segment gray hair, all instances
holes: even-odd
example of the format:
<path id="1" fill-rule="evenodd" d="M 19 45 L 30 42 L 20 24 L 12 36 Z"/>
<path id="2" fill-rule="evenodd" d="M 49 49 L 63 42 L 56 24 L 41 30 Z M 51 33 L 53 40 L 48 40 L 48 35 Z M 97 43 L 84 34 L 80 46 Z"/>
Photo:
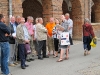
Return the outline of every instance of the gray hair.
<path id="1" fill-rule="evenodd" d="M 22 18 L 20 16 L 16 16 L 16 18 Z"/>
<path id="2" fill-rule="evenodd" d="M 86 22 L 90 24 L 90 20 L 87 18 L 86 17 L 84 23 L 86 23 Z"/>
<path id="3" fill-rule="evenodd" d="M 36 17 L 35 22 L 38 23 L 38 19 L 40 18 L 37 18 Z"/>
<path id="4" fill-rule="evenodd" d="M 68 13 L 66 13 L 65 16 L 70 16 L 70 14 Z"/>
<path id="5" fill-rule="evenodd" d="M 38 18 L 38 22 L 39 22 L 43 19 L 41 18 L 42 17 Z"/>
<path id="6" fill-rule="evenodd" d="M 28 16 L 27 19 L 28 20 L 33 20 L 33 17 L 32 16 Z"/>

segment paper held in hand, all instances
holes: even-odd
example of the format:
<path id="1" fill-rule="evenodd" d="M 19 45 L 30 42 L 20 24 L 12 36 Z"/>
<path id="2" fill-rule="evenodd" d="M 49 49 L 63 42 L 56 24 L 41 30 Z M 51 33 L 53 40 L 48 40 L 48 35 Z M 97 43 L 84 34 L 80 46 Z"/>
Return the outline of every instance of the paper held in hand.
<path id="1" fill-rule="evenodd" d="M 15 37 L 16 37 L 16 33 L 12 33 L 12 36 Z"/>
<path id="2" fill-rule="evenodd" d="M 61 29 L 64 30 L 64 27 L 60 25 L 56 25 L 57 29 Z"/>
<path id="3" fill-rule="evenodd" d="M 61 45 L 70 45 L 69 34 L 69 32 L 63 32 L 61 35 Z"/>

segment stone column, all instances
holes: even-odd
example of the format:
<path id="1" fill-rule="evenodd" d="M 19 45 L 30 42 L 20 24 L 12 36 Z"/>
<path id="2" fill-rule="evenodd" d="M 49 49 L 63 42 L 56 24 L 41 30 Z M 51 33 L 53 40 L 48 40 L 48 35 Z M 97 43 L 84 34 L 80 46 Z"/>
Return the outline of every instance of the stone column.
<path id="1" fill-rule="evenodd" d="M 95 21 L 96 23 L 100 23 L 100 2 L 96 2 L 95 5 Z"/>
<path id="2" fill-rule="evenodd" d="M 60 18 L 60 15 L 62 15 L 62 4 L 63 0 L 44 0 L 42 1 L 43 5 L 43 16 L 45 24 L 48 22 L 50 17 L 59 18 Z"/>
<path id="3" fill-rule="evenodd" d="M 52 1 L 50 0 L 42 0 L 42 5 L 43 3 L 42 7 L 43 5 L 43 14 L 44 26 L 49 20 L 49 18 L 53 16 L 52 13 Z"/>

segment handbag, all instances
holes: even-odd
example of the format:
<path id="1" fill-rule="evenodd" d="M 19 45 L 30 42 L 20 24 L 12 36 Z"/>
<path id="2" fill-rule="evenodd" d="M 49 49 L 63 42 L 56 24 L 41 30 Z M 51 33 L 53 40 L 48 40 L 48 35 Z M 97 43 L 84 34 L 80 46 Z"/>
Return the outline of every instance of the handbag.
<path id="1" fill-rule="evenodd" d="M 25 44 L 25 46 L 26 54 L 27 54 L 31 53 L 30 44 Z"/>
<path id="2" fill-rule="evenodd" d="M 97 42 L 97 38 L 95 38 L 97 37 L 93 38 L 90 44 L 92 47 L 96 47 Z"/>

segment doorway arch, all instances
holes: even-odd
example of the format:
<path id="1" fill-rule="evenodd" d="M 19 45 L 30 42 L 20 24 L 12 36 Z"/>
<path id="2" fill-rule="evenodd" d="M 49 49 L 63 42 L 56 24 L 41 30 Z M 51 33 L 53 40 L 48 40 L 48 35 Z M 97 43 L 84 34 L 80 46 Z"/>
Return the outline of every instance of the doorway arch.
<path id="1" fill-rule="evenodd" d="M 100 0 L 93 0 L 94 5 L 91 7 L 91 22 L 98 23 L 100 23 Z"/>
<path id="2" fill-rule="evenodd" d="M 39 1 L 37 0 L 26 0 L 22 3 L 23 13 L 24 14 L 22 14 L 25 19 L 28 17 L 26 16 L 31 16 L 35 19 L 38 17 L 43 17 L 42 11 L 43 13 L 43 8 L 41 3 L 40 0 Z"/>

